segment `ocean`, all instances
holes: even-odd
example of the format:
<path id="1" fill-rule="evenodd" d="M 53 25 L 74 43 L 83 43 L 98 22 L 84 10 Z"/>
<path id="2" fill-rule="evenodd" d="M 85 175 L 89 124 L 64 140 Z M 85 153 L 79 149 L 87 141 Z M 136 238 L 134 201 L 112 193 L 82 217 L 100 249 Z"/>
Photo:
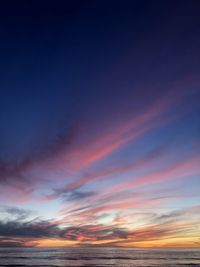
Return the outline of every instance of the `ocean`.
<path id="1" fill-rule="evenodd" d="M 29 266 L 34 267 L 69 267 L 73 266 L 102 267 L 112 266 L 123 267 L 154 267 L 152 266 L 173 267 L 196 266 L 200 266 L 200 249 L 159 249 L 138 249 L 104 248 L 75 248 L 71 249 L 67 248 L 0 248 L 0 266 L 2 267 L 6 266 L 19 267 L 25 267 Z"/>

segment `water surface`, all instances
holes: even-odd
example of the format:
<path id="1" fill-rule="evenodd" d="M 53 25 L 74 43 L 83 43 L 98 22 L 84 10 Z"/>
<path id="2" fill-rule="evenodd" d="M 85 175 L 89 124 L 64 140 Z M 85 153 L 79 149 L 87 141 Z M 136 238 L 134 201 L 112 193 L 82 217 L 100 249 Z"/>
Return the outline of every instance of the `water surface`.
<path id="1" fill-rule="evenodd" d="M 0 248 L 0 266 L 2 267 L 6 266 L 19 267 L 35 266 L 40 267 L 67 267 L 76 266 L 101 267 L 106 266 L 131 267 L 154 267 L 152 266 L 173 267 L 200 266 L 200 250 L 189 250 L 167 249 L 169 250 L 147 249 L 143 250 L 139 249 L 103 248 L 75 248 L 71 249 L 67 248 Z"/>

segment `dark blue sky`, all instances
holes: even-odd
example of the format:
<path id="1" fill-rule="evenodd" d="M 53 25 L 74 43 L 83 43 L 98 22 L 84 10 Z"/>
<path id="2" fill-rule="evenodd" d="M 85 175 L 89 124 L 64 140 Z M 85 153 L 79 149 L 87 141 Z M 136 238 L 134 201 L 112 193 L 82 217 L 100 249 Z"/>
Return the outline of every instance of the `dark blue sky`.
<path id="1" fill-rule="evenodd" d="M 17 157 L 22 154 L 46 145 L 54 140 L 56 136 L 67 130 L 77 120 L 101 120 L 106 116 L 120 116 L 121 112 L 128 113 L 132 110 L 139 110 L 156 96 L 157 97 L 165 91 L 167 84 L 185 76 L 189 73 L 195 74 L 199 73 L 199 47 L 200 43 L 199 32 L 199 5 L 198 1 L 136 1 L 75 1 L 71 2 L 67 1 L 21 1 L 17 2 L 12 1 L 1 6 L 0 33 L 1 38 L 0 51 L 0 88 L 1 92 L 0 103 L 1 128 L 0 135 L 0 157 Z"/>

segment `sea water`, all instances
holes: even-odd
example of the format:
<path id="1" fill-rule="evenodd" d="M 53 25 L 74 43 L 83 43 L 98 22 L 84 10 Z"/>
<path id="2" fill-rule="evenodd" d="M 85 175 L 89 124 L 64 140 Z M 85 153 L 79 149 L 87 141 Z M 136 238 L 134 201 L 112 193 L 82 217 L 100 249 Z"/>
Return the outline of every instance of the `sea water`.
<path id="1" fill-rule="evenodd" d="M 200 266 L 200 249 L 143 249 L 107 248 L 99 248 L 25 248 L 0 248 L 0 266 L 2 267 L 6 266 L 19 267 L 35 266 L 40 267 L 59 267 L 84 266 L 91 267 L 89 266 L 98 267 L 108 266 L 127 267 L 142 267 L 146 266 L 150 267 L 156 266 L 169 267 Z"/>

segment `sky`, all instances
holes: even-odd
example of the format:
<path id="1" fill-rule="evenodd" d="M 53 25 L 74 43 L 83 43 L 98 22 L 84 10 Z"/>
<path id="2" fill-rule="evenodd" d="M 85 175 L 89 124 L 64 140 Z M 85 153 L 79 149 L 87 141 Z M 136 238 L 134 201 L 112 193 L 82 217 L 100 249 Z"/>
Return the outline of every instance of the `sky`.
<path id="1" fill-rule="evenodd" d="M 200 2 L 195 0 L 169 1 L 112 1 L 59 1 L 11 1 L 2 3 L 0 13 L 0 210 L 0 246 L 19 247 L 40 246 L 105 246 L 155 248 L 200 247 L 200 124 L 199 120 L 200 112 Z"/>

